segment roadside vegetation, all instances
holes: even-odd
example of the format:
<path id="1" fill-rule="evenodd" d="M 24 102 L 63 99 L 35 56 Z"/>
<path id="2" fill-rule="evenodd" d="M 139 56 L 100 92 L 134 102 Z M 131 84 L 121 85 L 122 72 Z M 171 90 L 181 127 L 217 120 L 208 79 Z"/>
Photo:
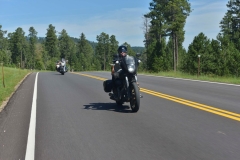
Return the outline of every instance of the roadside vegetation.
<path id="1" fill-rule="evenodd" d="M 10 95 L 15 91 L 15 88 L 28 73 L 30 73 L 30 71 L 25 69 L 12 68 L 6 67 L 3 68 L 4 74 L 4 82 L 3 80 L 3 76 L 2 67 L 1 65 L 0 72 L 0 105 L 1 106 L 3 102 L 4 100 L 5 102 Z M 0 111 L 3 109 L 0 107 Z"/>
<path id="2" fill-rule="evenodd" d="M 231 77 L 227 76 L 223 77 L 224 76 L 208 75 L 198 75 L 200 76 L 196 75 L 198 74 L 194 75 L 182 72 L 178 72 L 171 71 L 167 72 L 152 73 L 146 72 L 139 72 L 139 74 L 143 74 L 150 75 L 159 76 L 168 77 L 179 78 L 195 80 L 206 81 L 215 82 L 224 83 L 235 84 L 240 85 L 240 78 L 238 77 Z"/>

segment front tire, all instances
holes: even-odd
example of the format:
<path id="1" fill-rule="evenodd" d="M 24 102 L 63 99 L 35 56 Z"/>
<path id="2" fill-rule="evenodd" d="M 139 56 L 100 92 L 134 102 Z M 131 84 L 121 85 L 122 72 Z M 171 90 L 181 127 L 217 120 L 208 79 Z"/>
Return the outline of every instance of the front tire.
<path id="1" fill-rule="evenodd" d="M 119 100 L 115 100 L 117 105 L 122 105 L 123 103 L 121 99 Z M 118 95 L 116 89 L 113 89 L 113 93 L 114 95 Z"/>
<path id="2" fill-rule="evenodd" d="M 131 84 L 131 89 L 130 87 L 131 91 L 130 89 L 131 94 L 130 105 L 133 112 L 137 112 L 139 110 L 140 106 L 140 96 L 139 89 L 136 83 L 135 82 Z"/>

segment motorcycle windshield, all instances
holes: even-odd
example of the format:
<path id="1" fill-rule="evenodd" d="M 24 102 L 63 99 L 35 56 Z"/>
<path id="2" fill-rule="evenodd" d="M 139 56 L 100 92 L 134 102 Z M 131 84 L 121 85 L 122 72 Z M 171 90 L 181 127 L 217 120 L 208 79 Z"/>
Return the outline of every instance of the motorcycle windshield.
<path id="1" fill-rule="evenodd" d="M 135 61 L 134 57 L 130 56 L 126 56 L 125 59 L 126 64 L 129 65 L 135 65 Z"/>
<path id="2" fill-rule="evenodd" d="M 124 70 L 128 72 L 128 73 L 135 74 L 136 72 L 135 58 L 131 56 L 126 56 L 124 59 L 125 67 L 124 65 Z"/>

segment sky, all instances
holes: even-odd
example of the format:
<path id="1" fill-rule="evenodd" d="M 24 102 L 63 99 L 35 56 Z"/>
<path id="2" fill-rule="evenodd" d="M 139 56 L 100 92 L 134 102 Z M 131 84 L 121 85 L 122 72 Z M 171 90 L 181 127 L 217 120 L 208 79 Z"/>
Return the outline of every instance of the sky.
<path id="1" fill-rule="evenodd" d="M 110 36 L 114 34 L 120 45 L 126 42 L 132 46 L 140 46 L 144 47 L 143 19 L 143 15 L 149 12 L 149 3 L 153 0 L 71 0 L 0 0 L 0 25 L 2 25 L 2 30 L 7 31 L 7 33 L 12 33 L 20 26 L 24 31 L 26 37 L 29 33 L 29 28 L 33 26 L 38 33 L 37 37 L 46 37 L 47 30 L 49 25 L 52 24 L 58 33 L 65 29 L 70 37 L 79 38 L 82 32 L 84 34 L 87 40 L 97 42 L 96 37 L 103 32 Z M 202 32 L 210 39 L 215 39 L 220 30 L 219 24 L 227 11 L 226 5 L 229 0 L 189 0 L 192 10 L 193 10 L 187 18 L 184 30 L 185 30 L 185 39 L 183 45 L 187 50 L 189 45 L 198 34 Z"/>

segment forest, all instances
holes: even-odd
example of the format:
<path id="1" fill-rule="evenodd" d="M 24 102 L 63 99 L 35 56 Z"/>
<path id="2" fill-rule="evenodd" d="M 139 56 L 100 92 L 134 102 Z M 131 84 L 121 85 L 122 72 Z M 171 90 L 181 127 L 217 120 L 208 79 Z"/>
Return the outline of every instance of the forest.
<path id="1" fill-rule="evenodd" d="M 206 75 L 240 77 L 240 45 L 240 0 L 231 0 L 226 4 L 228 9 L 219 24 L 221 30 L 215 39 L 210 39 L 202 33 L 195 36 L 188 48 L 183 48 L 184 36 L 185 33 L 184 28 L 187 17 L 190 16 L 192 10 L 191 5 L 188 0 L 152 0 L 149 4 L 149 12 L 143 15 L 143 20 L 142 24 L 144 41 L 145 47 L 132 46 L 126 42 L 122 45 L 128 46 L 128 55 L 135 55 L 137 52 L 142 54 L 141 58 L 142 62 L 139 71 L 159 73 L 158 72 L 178 71 L 195 75 L 198 71 L 200 62 L 200 75 Z M 3 62 L 4 66 L 13 67 L 18 67 L 24 69 L 51 70 L 55 70 L 55 64 L 59 59 L 63 57 L 68 60 L 68 65 L 71 71 L 94 71 L 109 70 L 113 55 L 117 53 L 117 49 L 120 44 L 117 40 L 115 35 L 110 35 L 103 32 L 96 36 L 96 42 L 92 42 L 88 41 L 84 33 L 80 33 L 79 38 L 70 37 L 65 29 L 59 32 L 56 31 L 55 26 L 49 24 L 45 37 L 38 37 L 38 33 L 32 25 L 29 29 L 27 34 L 20 26 L 12 33 L 2 30 L 2 25 L 0 25 L 0 62 Z"/>

